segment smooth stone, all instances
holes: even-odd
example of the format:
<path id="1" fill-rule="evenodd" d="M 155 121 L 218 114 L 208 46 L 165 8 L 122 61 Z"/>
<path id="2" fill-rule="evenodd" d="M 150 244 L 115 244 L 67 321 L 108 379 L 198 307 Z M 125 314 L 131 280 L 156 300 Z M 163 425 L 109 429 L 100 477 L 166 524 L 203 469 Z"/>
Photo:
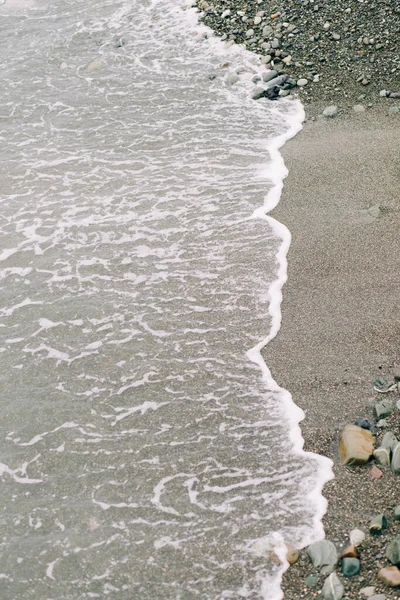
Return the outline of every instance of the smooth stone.
<path id="1" fill-rule="evenodd" d="M 400 113 L 400 108 L 396 106 L 392 106 L 394 107 L 390 107 L 388 111 L 388 114 L 396 114 Z"/>
<path id="2" fill-rule="evenodd" d="M 368 598 L 374 595 L 375 591 L 375 587 L 371 586 L 370 586 L 360 589 L 360 594 Z"/>
<path id="3" fill-rule="evenodd" d="M 251 80 L 253 83 L 257 83 L 261 81 L 261 77 L 257 75 L 254 75 Z"/>
<path id="4" fill-rule="evenodd" d="M 342 559 L 342 572 L 344 576 L 350 578 L 356 575 L 360 572 L 360 568 L 361 568 L 359 559 L 351 557 L 347 557 Z"/>
<path id="5" fill-rule="evenodd" d="M 257 100 L 263 97 L 265 92 L 264 88 L 260 87 L 261 86 L 256 86 L 253 91 L 252 98 L 253 100 Z"/>
<path id="6" fill-rule="evenodd" d="M 399 566 L 400 564 L 400 536 L 394 536 L 388 544 L 386 550 L 386 556 L 390 562 L 394 565 Z"/>
<path id="7" fill-rule="evenodd" d="M 357 465 L 362 465 L 367 463 L 374 450 L 373 444 L 374 440 L 372 433 L 370 431 L 354 425 L 348 425 L 342 430 L 340 439 L 339 448 L 340 457 L 342 465 L 346 466 Z"/>
<path id="8" fill-rule="evenodd" d="M 227 80 L 226 80 L 229 85 L 232 85 L 238 82 L 240 78 L 239 77 L 237 74 L 230 74 L 229 76 L 228 74 Z"/>
<path id="9" fill-rule="evenodd" d="M 395 447 L 393 451 L 391 463 L 391 468 L 393 472 L 393 473 L 398 474 L 400 473 L 400 443 L 398 443 Z"/>
<path id="10" fill-rule="evenodd" d="M 324 600 L 342 600 L 344 592 L 344 588 L 340 580 L 334 571 L 325 581 L 324 586 L 323 584 L 322 592 Z"/>
<path id="11" fill-rule="evenodd" d="M 350 532 L 350 540 L 351 544 L 358 546 L 365 540 L 366 536 L 366 534 L 361 530 L 359 529 L 355 529 Z"/>
<path id="12" fill-rule="evenodd" d="M 246 31 L 245 35 L 247 39 L 248 38 L 251 38 L 254 34 L 255 33 L 253 29 L 249 29 L 251 30 Z"/>
<path id="13" fill-rule="evenodd" d="M 380 207 L 379 205 L 375 205 L 368 208 L 368 212 L 371 216 L 375 218 L 379 218 L 382 216 L 382 212 Z"/>
<path id="14" fill-rule="evenodd" d="M 323 540 L 312 543 L 307 549 L 307 553 L 314 567 L 319 569 L 321 573 L 331 573 L 335 568 L 338 561 L 338 555 L 334 544 L 328 540 Z"/>
<path id="15" fill-rule="evenodd" d="M 323 116 L 330 118 L 337 116 L 338 112 L 338 107 L 334 105 L 333 105 L 326 107 L 323 111 Z"/>
<path id="16" fill-rule="evenodd" d="M 256 16 L 254 19 L 254 25 L 259 25 L 261 23 L 262 19 L 260 16 Z"/>
<path id="17" fill-rule="evenodd" d="M 270 55 L 266 55 L 261 57 L 261 63 L 264 64 L 269 64 L 271 62 L 272 58 L 272 56 Z"/>
<path id="18" fill-rule="evenodd" d="M 379 429 L 383 429 L 387 427 L 387 421 L 384 419 L 382 419 L 378 421 L 376 425 Z"/>
<path id="19" fill-rule="evenodd" d="M 316 586 L 318 582 L 318 577 L 314 575 L 310 575 L 306 577 L 305 582 L 307 586 L 307 587 L 311 588 Z"/>
<path id="20" fill-rule="evenodd" d="M 389 466 L 390 464 L 390 456 L 389 451 L 384 448 L 380 447 L 374 451 L 373 455 L 374 457 L 381 466 Z"/>
<path id="21" fill-rule="evenodd" d="M 286 64 L 290 64 L 292 60 L 292 57 L 293 56 L 289 55 L 285 57 L 282 62 Z"/>
<path id="22" fill-rule="evenodd" d="M 298 561 L 300 555 L 298 550 L 291 546 L 287 544 L 286 546 L 287 550 L 286 555 L 286 559 L 291 567 L 294 564 Z"/>
<path id="23" fill-rule="evenodd" d="M 274 49 L 278 49 L 280 44 L 279 40 L 276 38 L 274 38 L 271 43 L 271 47 Z"/>
<path id="24" fill-rule="evenodd" d="M 354 424 L 359 427 L 369 430 L 373 427 L 372 426 L 367 419 L 363 418 L 357 419 Z"/>
<path id="25" fill-rule="evenodd" d="M 378 578 L 384 582 L 388 587 L 400 587 L 400 570 L 395 566 L 391 566 L 389 567 L 385 567 L 380 570 L 378 574 Z"/>
<path id="26" fill-rule="evenodd" d="M 365 108 L 363 105 L 359 104 L 353 106 L 353 110 L 354 112 L 359 114 L 360 113 L 364 113 L 366 109 Z"/>
<path id="27" fill-rule="evenodd" d="M 387 400 L 381 400 L 383 401 L 377 403 L 374 407 L 374 413 L 376 417 L 377 421 L 388 416 L 393 412 L 394 408 L 394 406 L 391 401 Z M 370 212 L 370 209 L 368 209 L 368 212 Z"/>
<path id="28" fill-rule="evenodd" d="M 299 87 L 303 87 L 307 85 L 308 81 L 308 80 L 304 78 L 300 78 L 297 82 L 297 86 Z"/>
<path id="29" fill-rule="evenodd" d="M 395 520 L 400 521 L 400 505 L 399 505 L 395 507 L 394 516 Z"/>
<path id="30" fill-rule="evenodd" d="M 374 465 L 373 466 L 370 471 L 370 474 L 373 479 L 376 480 L 380 479 L 383 475 L 383 473 L 379 468 Z"/>
<path id="31" fill-rule="evenodd" d="M 263 28 L 262 35 L 265 37 L 267 37 L 272 34 L 273 31 L 271 27 L 269 26 L 267 26 Z"/>
<path id="32" fill-rule="evenodd" d="M 385 448 L 389 453 L 393 452 L 398 442 L 398 440 L 394 434 L 393 432 L 389 431 L 384 434 L 384 435 L 382 439 L 381 446 L 379 447 Z"/>
<path id="33" fill-rule="evenodd" d="M 264 82 L 267 82 L 273 79 L 278 76 L 278 72 L 275 70 L 271 70 L 262 74 L 262 78 Z"/>
<path id="34" fill-rule="evenodd" d="M 375 516 L 370 520 L 369 530 L 372 535 L 379 535 L 383 533 L 383 532 L 387 527 L 387 519 L 384 514 L 380 514 Z"/>
<path id="35" fill-rule="evenodd" d="M 332 38 L 337 41 L 341 39 L 341 36 L 340 35 L 336 33 L 332 33 Z"/>
<path id="36" fill-rule="evenodd" d="M 342 551 L 341 558 L 357 558 L 358 554 L 356 545 L 353 544 L 348 546 Z"/>

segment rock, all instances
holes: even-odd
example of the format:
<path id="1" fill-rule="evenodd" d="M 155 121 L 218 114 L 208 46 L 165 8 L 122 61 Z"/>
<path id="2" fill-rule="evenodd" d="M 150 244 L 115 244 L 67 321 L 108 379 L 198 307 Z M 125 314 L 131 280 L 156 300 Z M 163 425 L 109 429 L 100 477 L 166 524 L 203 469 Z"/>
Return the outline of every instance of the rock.
<path id="1" fill-rule="evenodd" d="M 236 74 L 233 73 L 228 75 L 226 81 L 229 85 L 233 85 L 239 81 L 240 77 Z"/>
<path id="2" fill-rule="evenodd" d="M 276 70 L 269 70 L 271 71 L 267 71 L 261 75 L 264 82 L 267 82 L 273 79 L 278 76 L 278 74 Z"/>
<path id="3" fill-rule="evenodd" d="M 336 33 L 332 33 L 332 38 L 337 41 L 341 39 L 341 36 L 340 35 Z"/>
<path id="4" fill-rule="evenodd" d="M 358 546 L 362 544 L 362 543 L 365 539 L 366 535 L 362 530 L 358 529 L 353 529 L 350 533 L 350 541 L 352 545 Z"/>
<path id="5" fill-rule="evenodd" d="M 369 527 L 369 530 L 372 535 L 379 535 L 383 533 L 383 532 L 387 527 L 387 520 L 384 514 L 378 514 L 371 519 Z"/>
<path id="6" fill-rule="evenodd" d="M 375 465 L 371 468 L 370 473 L 371 477 L 375 480 L 379 479 L 383 476 L 383 472 L 378 468 Z"/>
<path id="7" fill-rule="evenodd" d="M 344 592 L 344 588 L 341 582 L 336 573 L 332 573 L 325 581 L 322 589 L 322 593 L 324 600 L 342 600 Z"/>
<path id="8" fill-rule="evenodd" d="M 254 36 L 255 33 L 253 29 L 248 29 L 250 30 L 247 30 L 245 34 L 246 38 L 250 38 Z"/>
<path id="9" fill-rule="evenodd" d="M 398 442 L 393 451 L 391 463 L 391 468 L 394 474 L 400 474 L 400 442 L 399 444 Z"/>
<path id="10" fill-rule="evenodd" d="M 319 569 L 321 573 L 330 573 L 334 570 L 338 560 L 338 555 L 334 544 L 328 540 L 323 540 L 312 543 L 307 549 L 307 553 L 314 567 Z"/>
<path id="11" fill-rule="evenodd" d="M 358 555 L 357 548 L 354 544 L 347 546 L 343 551 L 341 555 L 341 558 L 357 558 Z"/>
<path id="12" fill-rule="evenodd" d="M 359 427 L 363 428 L 364 429 L 371 430 L 372 426 L 367 419 L 363 418 L 359 418 L 361 419 L 357 419 L 354 424 Z"/>
<path id="13" fill-rule="evenodd" d="M 375 589 L 373 586 L 370 586 L 360 589 L 360 594 L 368 598 L 374 595 L 375 591 Z"/>
<path id="14" fill-rule="evenodd" d="M 299 558 L 299 552 L 293 547 L 288 544 L 286 544 L 287 551 L 286 554 L 286 559 L 288 562 L 290 566 L 291 566 L 297 562 Z"/>
<path id="15" fill-rule="evenodd" d="M 361 465 L 367 463 L 374 450 L 373 444 L 374 440 L 372 433 L 369 431 L 353 425 L 348 425 L 342 430 L 340 440 L 339 449 L 340 457 L 342 465 L 348 466 L 353 465 Z"/>
<path id="16" fill-rule="evenodd" d="M 272 58 L 272 56 L 270 55 L 266 55 L 261 58 L 261 63 L 264 64 L 269 64 L 271 62 Z"/>
<path id="17" fill-rule="evenodd" d="M 386 556 L 389 561 L 394 565 L 399 566 L 400 564 L 400 536 L 394 536 L 388 544 L 386 550 Z"/>
<path id="18" fill-rule="evenodd" d="M 293 56 L 289 55 L 285 57 L 282 62 L 286 64 L 290 64 L 292 60 L 292 57 Z"/>
<path id="19" fill-rule="evenodd" d="M 100 70 L 104 68 L 105 64 L 102 60 L 98 59 L 96 59 L 92 61 L 87 65 L 86 70 L 89 72 L 94 72 Z"/>
<path id="20" fill-rule="evenodd" d="M 349 578 L 354 576 L 358 574 L 360 571 L 360 562 L 357 558 L 347 557 L 349 558 L 344 558 L 342 561 L 342 572 L 344 576 Z"/>
<path id="21" fill-rule="evenodd" d="M 363 105 L 359 104 L 353 106 L 353 111 L 356 113 L 361 114 L 359 113 L 364 113 L 366 109 L 365 108 Z"/>
<path id="22" fill-rule="evenodd" d="M 386 449 L 389 453 L 393 452 L 398 442 L 398 441 L 396 437 L 393 432 L 389 431 L 387 432 L 386 432 L 382 439 L 381 446 L 379 447 Z"/>
<path id="23" fill-rule="evenodd" d="M 303 87 L 307 85 L 308 81 L 308 80 L 304 78 L 300 78 L 297 82 L 297 86 L 299 87 Z"/>
<path id="24" fill-rule="evenodd" d="M 392 106 L 394 107 L 390 107 L 388 111 L 388 114 L 396 114 L 400 113 L 400 108 L 396 106 Z"/>
<path id="25" fill-rule="evenodd" d="M 387 421 L 384 419 L 382 419 L 378 421 L 376 425 L 378 427 L 376 428 L 382 429 L 386 428 L 388 425 Z"/>
<path id="26" fill-rule="evenodd" d="M 385 97 L 391 92 L 389 92 L 385 90 L 381 90 L 379 93 L 380 97 Z"/>
<path id="27" fill-rule="evenodd" d="M 274 38 L 271 43 L 271 47 L 274 49 L 278 49 L 280 44 L 279 40 L 276 38 Z"/>
<path id="28" fill-rule="evenodd" d="M 377 421 L 388 416 L 393 412 L 394 408 L 394 406 L 391 401 L 387 400 L 383 400 L 379 402 L 374 406 L 374 413 L 376 417 Z M 372 207 L 367 211 L 371 213 L 370 211 Z"/>
<path id="29" fill-rule="evenodd" d="M 305 582 L 307 586 L 311 588 L 316 586 L 318 582 L 318 577 L 315 575 L 310 575 L 306 577 Z"/>
<path id="30" fill-rule="evenodd" d="M 384 582 L 388 587 L 400 587 L 400 570 L 395 566 L 391 566 L 389 567 L 385 567 L 380 570 L 378 574 L 378 578 Z"/>
<path id="31" fill-rule="evenodd" d="M 379 448 L 375 450 L 373 454 L 378 463 L 382 466 L 389 466 L 390 464 L 390 456 L 389 452 L 385 448 L 379 447 Z"/>
<path id="32" fill-rule="evenodd" d="M 370 81 L 366 78 L 363 78 L 361 82 L 362 85 L 364 86 L 369 85 Z"/>
<path id="33" fill-rule="evenodd" d="M 373 217 L 375 218 L 379 218 L 382 216 L 382 212 L 379 205 L 376 205 L 372 206 L 367 209 L 369 214 Z"/>
<path id="34" fill-rule="evenodd" d="M 396 382 L 400 382 L 400 367 L 395 367 L 393 375 L 395 383 Z M 61 66 L 60 67 L 61 69 Z"/>
<path id="35" fill-rule="evenodd" d="M 261 23 L 262 19 L 260 16 L 256 16 L 254 19 L 254 25 L 259 25 Z"/>
<path id="36" fill-rule="evenodd" d="M 256 84 L 257 83 L 261 81 L 261 77 L 259 75 L 255 75 L 253 76 L 251 81 Z"/>
<path id="37" fill-rule="evenodd" d="M 332 118 L 338 115 L 338 107 L 334 105 L 332 105 L 327 107 L 323 110 L 323 116 L 327 117 L 328 118 Z"/>
<path id="38" fill-rule="evenodd" d="M 400 505 L 399 505 L 395 507 L 394 513 L 394 517 L 396 521 L 400 521 Z"/>

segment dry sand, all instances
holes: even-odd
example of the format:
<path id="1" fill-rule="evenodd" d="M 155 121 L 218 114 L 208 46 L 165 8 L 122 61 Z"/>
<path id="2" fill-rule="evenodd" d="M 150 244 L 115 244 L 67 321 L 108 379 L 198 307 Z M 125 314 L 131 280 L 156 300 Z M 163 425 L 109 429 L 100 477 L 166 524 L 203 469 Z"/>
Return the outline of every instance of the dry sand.
<path id="1" fill-rule="evenodd" d="M 381 375 L 390 375 L 400 359 L 400 115 L 390 115 L 377 109 L 361 114 L 329 120 L 308 121 L 299 135 L 285 145 L 282 152 L 289 171 L 281 201 L 271 215 L 287 225 L 293 236 L 288 258 L 288 280 L 283 293 L 283 325 L 277 337 L 264 351 L 265 359 L 278 383 L 291 391 L 294 401 L 305 411 L 306 417 L 301 425 L 306 449 L 327 455 L 334 460 L 335 479 L 324 487 L 324 494 L 328 501 L 328 511 L 324 521 L 326 536 L 340 548 L 348 544 L 348 531 L 357 526 L 367 531 L 370 517 L 381 511 L 393 516 L 393 507 L 400 503 L 400 479 L 385 469 L 383 478 L 376 481 L 370 476 L 370 466 L 352 469 L 340 467 L 338 457 L 338 435 L 341 428 L 358 417 L 364 416 L 372 420 L 373 379 Z M 360 575 L 346 582 L 347 598 L 359 598 L 360 587 L 376 584 L 377 569 L 387 564 L 385 559 L 377 560 L 374 555 L 385 550 L 386 535 L 371 540 L 361 556 L 362 570 Z M 304 576 L 313 572 L 307 559 L 290 568 L 284 579 L 285 600 L 317 597 L 321 587 L 305 591 Z M 382 214 L 379 218 L 371 216 L 367 209 L 377 205 L 381 206 Z M 397 414 L 392 419 L 396 433 L 400 435 L 399 418 Z M 400 533 L 400 524 L 392 523 L 389 531 Z M 386 590 L 387 598 L 397 598 L 399 592 Z"/>

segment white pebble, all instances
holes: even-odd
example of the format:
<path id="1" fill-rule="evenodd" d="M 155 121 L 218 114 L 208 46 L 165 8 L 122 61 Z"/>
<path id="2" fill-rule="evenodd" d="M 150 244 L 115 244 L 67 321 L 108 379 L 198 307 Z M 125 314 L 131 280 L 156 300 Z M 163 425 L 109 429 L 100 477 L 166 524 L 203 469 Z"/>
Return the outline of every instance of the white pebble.
<path id="1" fill-rule="evenodd" d="M 363 588 L 360 590 L 360 594 L 361 594 L 368 598 L 374 595 L 375 593 L 375 589 L 373 586 L 370 586 Z"/>
<path id="2" fill-rule="evenodd" d="M 360 544 L 364 541 L 366 536 L 364 532 L 362 530 L 358 529 L 353 529 L 350 533 L 350 541 L 352 545 L 356 545 L 356 546 Z"/>
<path id="3" fill-rule="evenodd" d="M 336 116 L 338 113 L 338 107 L 334 105 L 332 105 L 327 107 L 326 107 L 323 112 L 323 116 L 331 118 Z M 353 541 L 352 544 L 354 543 Z"/>
<path id="4" fill-rule="evenodd" d="M 256 16 L 254 19 L 254 25 L 256 25 L 260 24 L 262 20 L 260 16 Z"/>
<path id="5" fill-rule="evenodd" d="M 327 30 L 330 28 L 330 24 L 329 22 L 325 22 L 325 24 L 323 26 L 324 29 Z"/>
<path id="6" fill-rule="evenodd" d="M 306 86 L 308 82 L 307 79 L 303 78 L 302 78 L 297 81 L 297 85 L 298 87 L 302 87 Z"/>

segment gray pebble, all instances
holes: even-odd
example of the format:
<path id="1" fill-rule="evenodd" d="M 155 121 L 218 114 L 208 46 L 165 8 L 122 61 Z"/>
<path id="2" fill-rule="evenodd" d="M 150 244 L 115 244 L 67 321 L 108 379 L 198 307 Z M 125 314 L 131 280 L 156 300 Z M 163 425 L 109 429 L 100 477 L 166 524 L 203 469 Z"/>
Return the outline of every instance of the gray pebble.
<path id="1" fill-rule="evenodd" d="M 338 107 L 334 105 L 332 105 L 327 107 L 326 107 L 323 112 L 323 116 L 330 118 L 337 116 L 338 112 Z"/>
<path id="2" fill-rule="evenodd" d="M 388 114 L 396 114 L 400 113 L 400 108 L 396 106 L 392 107 L 390 107 L 388 111 Z"/>
<path id="3" fill-rule="evenodd" d="M 353 111 L 356 113 L 364 113 L 365 111 L 365 107 L 363 105 L 359 104 L 353 106 Z"/>
<path id="4" fill-rule="evenodd" d="M 303 78 L 302 78 L 297 81 L 297 85 L 298 87 L 302 87 L 306 86 L 308 82 L 307 79 Z"/>

